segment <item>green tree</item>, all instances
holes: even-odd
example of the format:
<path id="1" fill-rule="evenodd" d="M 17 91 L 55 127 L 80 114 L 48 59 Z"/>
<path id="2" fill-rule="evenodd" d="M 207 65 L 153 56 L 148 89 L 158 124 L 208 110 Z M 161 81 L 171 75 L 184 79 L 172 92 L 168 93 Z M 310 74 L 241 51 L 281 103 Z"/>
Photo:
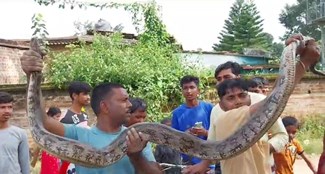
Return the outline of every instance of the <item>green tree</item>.
<path id="1" fill-rule="evenodd" d="M 271 34 L 267 33 L 263 33 L 263 34 L 266 38 L 266 43 L 267 45 L 270 49 L 271 57 L 275 59 L 279 59 L 281 56 L 282 52 L 284 48 L 284 44 L 282 43 L 274 42 L 274 38 Z M 279 60 L 274 61 L 277 62 L 279 62 Z"/>
<path id="2" fill-rule="evenodd" d="M 154 2 L 147 4 L 145 9 L 144 10 L 144 31 L 141 35 L 141 41 L 147 42 L 148 41 L 154 41 L 158 43 L 158 45 L 163 46 L 170 45 L 176 41 L 171 39 L 171 35 L 167 32 L 166 27 L 163 23 L 161 19 L 158 15 L 159 15 L 159 10 L 157 4 Z"/>
<path id="3" fill-rule="evenodd" d="M 284 44 L 283 43 L 279 43 L 275 42 L 272 44 L 272 49 L 271 54 L 273 58 L 278 58 L 278 59 L 280 58 L 284 48 Z"/>
<path id="4" fill-rule="evenodd" d="M 244 48 L 258 48 L 266 50 L 270 50 L 268 42 L 268 38 L 263 31 L 263 22 L 255 5 L 253 2 L 246 3 L 242 0 L 237 0 L 233 5 L 229 14 L 229 18 L 225 22 L 224 30 L 221 31 L 219 39 L 221 43 L 217 44 L 214 44 L 213 49 L 217 51 L 228 51 L 242 53 Z"/>
<path id="5" fill-rule="evenodd" d="M 307 25 L 307 0 L 297 0 L 297 3 L 292 5 L 286 5 L 284 9 L 282 11 L 279 17 L 279 20 L 282 25 L 286 28 L 286 31 L 284 35 L 281 39 L 283 41 L 288 38 L 291 34 L 298 33 L 315 38 L 316 40 L 320 40 L 321 38 L 321 32 L 319 26 L 315 25 L 316 24 Z M 311 7 L 315 7 L 315 0 L 308 0 L 308 6 Z M 312 16 L 316 11 L 311 8 L 308 12 Z"/>
<path id="6" fill-rule="evenodd" d="M 139 42 L 129 45 L 123 45 L 121 34 L 117 33 L 110 36 L 106 36 L 96 35 L 91 45 L 82 44 L 79 46 L 74 45 L 70 46 L 69 54 L 65 53 L 54 53 L 48 63 L 46 75 L 47 80 L 58 87 L 62 87 L 70 81 L 78 80 L 87 82 L 93 86 L 103 82 L 113 82 L 123 84 L 127 89 L 131 96 L 142 97 L 148 102 L 148 113 L 150 121 L 158 121 L 164 117 L 169 116 L 171 110 L 182 102 L 182 95 L 180 90 L 179 81 L 182 76 L 190 74 L 200 76 L 202 83 L 206 83 L 208 75 L 204 73 L 206 70 L 194 65 L 189 66 L 185 64 L 179 54 L 175 54 L 174 50 L 169 47 L 162 47 L 156 42 Z"/>
<path id="7" fill-rule="evenodd" d="M 93 42 L 89 45 L 82 43 L 78 45 L 70 45 L 70 50 L 68 52 L 55 53 L 51 53 L 52 58 L 48 60 L 48 64 L 46 72 L 46 79 L 59 88 L 64 87 L 69 81 L 78 80 L 87 82 L 93 86 L 103 82 L 114 82 L 122 84 L 127 88 L 131 96 L 142 97 L 148 102 L 148 113 L 150 121 L 159 121 L 162 117 L 169 116 L 171 110 L 182 102 L 183 98 L 180 90 L 179 81 L 182 76 L 189 74 L 199 76 L 202 84 L 207 84 L 207 77 L 211 76 L 210 72 L 198 65 L 187 64 L 170 42 L 170 36 L 167 32 L 165 26 L 158 15 L 158 9 L 155 3 L 143 4 L 134 3 L 132 4 L 104 4 L 100 5 L 92 4 L 92 6 L 101 8 L 112 7 L 122 7 L 133 14 L 133 23 L 137 31 L 141 31 L 139 37 L 139 41 L 132 44 L 124 44 L 122 36 L 119 32 L 109 36 L 104 36 L 96 33 Z M 66 1 L 59 2 L 59 8 L 74 6 Z M 46 5 L 53 5 L 52 1 L 38 0 L 39 3 Z M 143 18 L 144 24 L 140 25 Z M 88 4 L 81 4 L 82 7 Z M 204 94 L 204 87 L 202 91 Z"/>

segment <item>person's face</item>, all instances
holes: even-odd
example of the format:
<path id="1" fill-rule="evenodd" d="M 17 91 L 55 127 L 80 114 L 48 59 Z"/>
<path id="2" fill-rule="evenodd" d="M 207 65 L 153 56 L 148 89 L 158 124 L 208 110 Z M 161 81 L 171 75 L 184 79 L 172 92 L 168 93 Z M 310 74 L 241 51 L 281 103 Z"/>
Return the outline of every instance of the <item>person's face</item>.
<path id="1" fill-rule="evenodd" d="M 130 126 L 134 124 L 144 122 L 147 116 L 147 115 L 146 111 L 145 111 L 138 109 L 136 111 L 132 113 L 128 120 L 128 126 Z"/>
<path id="2" fill-rule="evenodd" d="M 263 87 L 262 86 L 258 86 L 256 87 L 249 87 L 248 91 L 251 92 L 255 93 L 264 94 L 263 89 Z"/>
<path id="3" fill-rule="evenodd" d="M 90 97 L 89 93 L 85 92 L 82 92 L 78 94 L 73 93 L 73 95 L 74 101 L 78 102 L 81 106 L 85 106 L 89 105 L 90 101 Z"/>
<path id="4" fill-rule="evenodd" d="M 106 115 L 108 115 L 112 118 L 111 119 L 122 125 L 126 123 L 129 116 L 130 117 L 131 116 L 130 111 L 132 105 L 129 100 L 129 96 L 127 92 L 124 88 L 113 88 L 109 97 L 108 95 L 101 103 L 101 108 L 102 112 Z"/>
<path id="5" fill-rule="evenodd" d="M 186 100 L 189 101 L 197 99 L 197 98 L 199 94 L 199 90 L 196 84 L 194 83 L 196 82 L 191 82 L 183 84 L 182 89 L 182 93 Z"/>
<path id="6" fill-rule="evenodd" d="M 241 89 L 237 88 L 232 88 L 234 89 L 230 89 L 226 92 L 228 93 L 222 97 L 220 102 L 224 110 L 227 111 L 238 108 L 245 105 L 249 106 L 251 103 L 250 97 L 247 92 Z"/>
<path id="7" fill-rule="evenodd" d="M 7 122 L 12 116 L 13 112 L 13 103 L 11 102 L 9 103 L 4 103 L 0 104 L 0 122 L 5 123 L 3 122 Z"/>
<path id="8" fill-rule="evenodd" d="M 286 130 L 289 136 L 289 141 L 291 141 L 295 138 L 298 128 L 297 130 L 297 126 L 293 125 L 289 125 L 291 126 L 286 126 Z"/>
<path id="9" fill-rule="evenodd" d="M 229 69 L 231 68 L 220 71 L 216 78 L 217 82 L 217 84 L 218 84 L 224 81 L 225 80 L 238 78 L 240 77 L 238 74 L 238 76 L 232 73 L 231 69 Z"/>
<path id="10" fill-rule="evenodd" d="M 271 87 L 268 85 L 264 85 L 262 89 L 263 94 L 267 95 L 270 90 Z"/>
<path id="11" fill-rule="evenodd" d="M 54 119 L 58 121 L 60 121 L 61 115 L 61 113 L 58 113 L 52 117 Z"/>

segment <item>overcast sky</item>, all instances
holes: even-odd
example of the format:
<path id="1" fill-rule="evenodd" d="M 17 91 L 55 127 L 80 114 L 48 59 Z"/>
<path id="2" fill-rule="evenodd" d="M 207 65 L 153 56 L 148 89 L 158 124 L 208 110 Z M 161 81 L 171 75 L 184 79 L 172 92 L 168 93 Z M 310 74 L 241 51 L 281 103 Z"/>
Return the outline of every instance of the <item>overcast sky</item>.
<path id="1" fill-rule="evenodd" d="M 131 22 L 131 15 L 121 10 L 116 10 L 108 9 L 101 11 L 98 9 L 93 8 L 86 10 L 80 10 L 58 9 L 57 6 L 40 6 L 33 0 L 0 0 L 0 20 L 1 24 L 0 31 L 0 38 L 5 39 L 26 39 L 30 38 L 32 34 L 31 25 L 31 18 L 34 13 L 42 13 L 46 21 L 48 31 L 51 37 L 57 37 L 70 36 L 75 33 L 75 29 L 73 25 L 73 21 L 96 21 L 100 18 L 106 19 L 114 26 L 120 23 L 124 26 L 123 32 L 132 33 L 136 33 Z M 218 42 L 218 36 L 224 24 L 224 20 L 228 18 L 230 8 L 236 0 L 155 0 L 162 8 L 162 18 L 167 27 L 168 31 L 181 43 L 186 50 L 194 50 L 201 48 L 206 51 L 211 51 L 213 43 Z M 264 20 L 264 31 L 273 35 L 276 41 L 280 41 L 278 38 L 284 34 L 285 28 L 278 22 L 279 14 L 286 4 L 291 4 L 296 3 L 296 0 L 255 0 L 256 4 L 261 16 Z M 127 0 L 127 2 L 135 2 L 131 0 Z"/>

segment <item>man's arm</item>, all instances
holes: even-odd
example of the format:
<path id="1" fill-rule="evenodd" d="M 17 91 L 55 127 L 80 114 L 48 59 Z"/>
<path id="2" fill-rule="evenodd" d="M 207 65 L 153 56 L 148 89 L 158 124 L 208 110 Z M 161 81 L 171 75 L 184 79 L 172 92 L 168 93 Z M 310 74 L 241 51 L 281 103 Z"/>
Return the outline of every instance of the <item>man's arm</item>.
<path id="1" fill-rule="evenodd" d="M 45 112 L 44 108 L 45 108 L 43 104 L 42 105 L 43 101 L 43 98 L 41 102 L 42 106 L 43 113 L 42 116 L 42 120 L 44 128 L 50 132 L 57 135 L 64 137 L 65 133 L 65 129 L 63 124 L 56 120 L 48 116 L 47 115 Z"/>
<path id="2" fill-rule="evenodd" d="M 29 149 L 27 136 L 25 132 L 22 132 L 21 135 L 22 139 L 19 145 L 18 150 L 18 160 L 21 170 L 22 174 L 30 174 L 30 164 Z"/>
<path id="3" fill-rule="evenodd" d="M 283 150 L 284 149 L 286 144 L 288 143 L 289 139 L 288 135 L 284 126 L 281 118 L 278 118 L 278 119 L 270 129 L 270 131 L 268 131 L 272 134 L 272 138 L 270 138 L 268 142 L 269 142 L 270 146 L 270 151 L 271 153 L 275 152 L 279 152 Z"/>
<path id="4" fill-rule="evenodd" d="M 320 51 L 315 41 L 314 40 L 310 40 L 306 46 L 304 44 L 303 46 L 298 48 L 297 53 L 301 54 L 300 55 L 300 61 L 296 63 L 296 69 L 295 73 L 294 86 L 299 83 L 302 78 L 304 74 L 310 67 L 312 65 L 318 62 L 320 57 Z M 258 109 L 264 105 L 266 100 L 261 101 L 255 104 L 250 107 L 250 113 L 255 113 Z M 302 36 L 300 35 L 297 35 L 290 37 L 286 42 L 287 45 L 292 42 L 296 40 L 302 40 Z M 276 84 L 278 80 L 277 78 L 276 82 Z M 276 88 L 272 89 L 275 90 Z"/>
<path id="5" fill-rule="evenodd" d="M 34 51 L 30 50 L 24 52 L 21 58 L 20 58 L 23 71 L 26 73 L 28 81 L 28 86 L 29 84 L 30 74 L 33 72 L 41 72 L 43 68 L 43 63 L 41 57 L 41 55 Z M 41 118 L 45 129 L 52 133 L 60 136 L 64 136 L 64 125 L 57 121 L 52 118 L 48 117 L 46 113 L 44 108 L 43 99 L 41 99 L 42 113 Z"/>

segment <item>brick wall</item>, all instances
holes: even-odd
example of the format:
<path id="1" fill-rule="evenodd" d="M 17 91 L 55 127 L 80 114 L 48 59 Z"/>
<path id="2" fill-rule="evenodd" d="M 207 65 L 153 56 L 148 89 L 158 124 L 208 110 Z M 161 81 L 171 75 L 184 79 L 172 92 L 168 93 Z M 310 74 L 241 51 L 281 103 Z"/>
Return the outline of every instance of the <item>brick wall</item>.
<path id="1" fill-rule="evenodd" d="M 287 105 L 283 113 L 297 116 L 303 116 L 317 114 L 325 114 L 325 79 L 304 79 L 295 89 L 289 100 Z M 14 116 L 11 121 L 13 124 L 26 129 L 30 129 L 28 123 L 26 116 L 26 94 L 25 85 L 14 85 L 17 87 L 13 88 L 12 86 L 6 88 L 0 86 L 0 91 L 5 91 L 9 92 L 13 95 L 15 99 L 14 110 Z M 45 107 L 55 106 L 60 107 L 64 113 L 70 105 L 71 101 L 69 96 L 65 90 L 61 90 L 47 87 L 43 89 L 43 96 L 45 100 Z M 215 96 L 215 91 L 211 88 L 209 97 L 209 101 L 216 103 Z M 90 107 L 86 107 L 87 110 L 91 118 L 91 122 L 94 122 L 95 118 Z"/>
<path id="2" fill-rule="evenodd" d="M 3 40 L 0 39 L 0 84 L 15 84 L 26 83 L 25 78 L 20 65 L 20 61 L 19 59 L 23 52 L 23 51 L 28 49 L 29 48 L 25 46 L 13 41 Z"/>

